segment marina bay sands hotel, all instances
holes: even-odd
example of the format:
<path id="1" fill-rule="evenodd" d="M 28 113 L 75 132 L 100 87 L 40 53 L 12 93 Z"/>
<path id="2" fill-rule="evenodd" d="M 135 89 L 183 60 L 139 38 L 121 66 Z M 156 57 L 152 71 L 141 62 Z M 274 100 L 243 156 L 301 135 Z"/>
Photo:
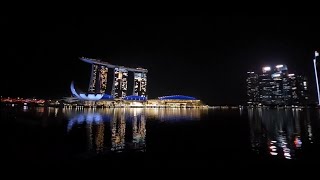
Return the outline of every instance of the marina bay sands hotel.
<path id="1" fill-rule="evenodd" d="M 104 107 L 154 107 L 199 107 L 203 105 L 200 100 L 193 97 L 181 95 L 175 95 L 158 97 L 158 99 L 147 99 L 147 76 L 148 70 L 143 68 L 132 68 L 115 65 L 96 59 L 80 57 L 80 60 L 87 63 L 91 64 L 92 67 L 90 80 L 88 90 L 87 92 L 78 92 L 75 87 L 73 80 L 70 87 L 70 89 L 73 95 L 73 98 L 66 98 L 65 102 L 70 105 L 70 103 L 74 102 L 78 105 L 82 106 L 97 107 L 99 106 Z M 133 88 L 128 89 L 133 84 Z M 129 79 L 132 75 L 133 72 L 133 78 Z M 111 83 L 107 82 L 111 80 Z M 130 86 L 128 86 L 129 82 Z"/>
<path id="2" fill-rule="evenodd" d="M 141 68 L 132 68 L 110 64 L 110 63 L 95 59 L 81 57 L 80 60 L 85 62 L 91 64 L 92 68 L 91 72 L 91 76 L 89 84 L 88 93 L 86 94 L 78 94 L 74 88 L 72 83 L 71 90 L 75 96 L 81 98 L 79 99 L 88 100 L 111 99 L 111 98 L 118 99 L 123 99 L 127 98 L 129 94 L 134 97 L 142 100 L 146 98 L 147 94 L 147 74 L 148 70 Z M 106 92 L 108 83 L 108 77 L 110 69 L 113 69 L 113 76 L 114 74 L 112 85 L 112 89 L 110 93 Z M 128 90 L 128 74 L 130 71 L 133 72 L 133 89 Z"/>

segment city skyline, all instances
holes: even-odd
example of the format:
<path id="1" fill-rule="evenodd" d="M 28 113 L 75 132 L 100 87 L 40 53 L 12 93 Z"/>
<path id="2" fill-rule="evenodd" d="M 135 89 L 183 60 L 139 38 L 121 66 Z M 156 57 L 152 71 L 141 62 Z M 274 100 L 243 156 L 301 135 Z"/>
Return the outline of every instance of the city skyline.
<path id="1" fill-rule="evenodd" d="M 247 72 L 248 75 L 246 80 L 247 84 L 247 93 L 248 99 L 247 103 L 251 106 L 265 105 L 274 106 L 284 106 L 299 105 L 301 106 L 310 104 L 308 84 L 309 84 L 308 79 L 304 75 L 291 73 L 291 69 L 290 71 L 287 66 L 288 65 L 281 64 L 274 66 L 266 66 L 262 67 L 262 71 L 254 72 Z"/>
<path id="2" fill-rule="evenodd" d="M 91 70 L 87 65 L 79 62 L 78 58 L 82 56 L 105 59 L 112 64 L 119 64 L 131 67 L 143 67 L 149 70 L 148 77 L 148 96 L 153 98 L 165 95 L 180 94 L 196 97 L 211 105 L 236 104 L 242 104 L 246 102 L 246 72 L 262 66 L 276 64 L 285 64 L 297 74 L 305 74 L 308 79 L 311 99 L 316 100 L 313 65 L 314 51 L 319 49 L 319 28 L 313 26 L 317 17 L 268 17 L 264 16 L 254 17 L 241 16 L 243 17 L 225 16 L 212 17 L 188 16 L 184 17 L 178 16 L 176 17 L 83 17 L 49 18 L 45 21 L 34 19 L 6 17 L 1 17 L 6 36 L 4 41 L 6 44 L 4 57 L 6 61 L 1 74 L 4 89 L 0 95 L 7 96 L 57 98 L 70 95 L 69 86 L 72 80 L 85 86 L 80 89 L 87 89 L 88 75 Z"/>

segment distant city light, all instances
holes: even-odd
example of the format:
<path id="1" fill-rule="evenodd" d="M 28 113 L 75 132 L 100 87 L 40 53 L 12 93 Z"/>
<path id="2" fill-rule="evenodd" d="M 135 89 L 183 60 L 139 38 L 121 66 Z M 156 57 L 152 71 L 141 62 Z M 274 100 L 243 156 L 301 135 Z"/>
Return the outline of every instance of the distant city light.
<path id="1" fill-rule="evenodd" d="M 263 72 L 271 71 L 271 67 L 267 66 L 268 67 L 263 67 Z"/>
<path id="2" fill-rule="evenodd" d="M 277 65 L 276 68 L 282 68 L 284 66 L 282 65 Z"/>
<path id="3" fill-rule="evenodd" d="M 280 77 L 282 75 L 278 73 L 276 73 L 271 76 L 276 77 Z"/>
<path id="4" fill-rule="evenodd" d="M 273 66 L 266 66 L 262 67 L 262 74 L 259 73 L 251 74 L 249 72 L 246 80 L 247 84 L 247 101 L 250 106 L 273 105 L 288 105 L 297 104 L 301 105 L 309 103 L 309 99 L 307 89 L 307 85 L 308 83 L 306 77 L 302 75 L 289 74 L 287 66 L 284 64 Z"/>
<path id="5" fill-rule="evenodd" d="M 300 139 L 297 137 L 296 137 L 294 141 L 294 143 L 297 148 L 301 147 L 302 143 Z"/>

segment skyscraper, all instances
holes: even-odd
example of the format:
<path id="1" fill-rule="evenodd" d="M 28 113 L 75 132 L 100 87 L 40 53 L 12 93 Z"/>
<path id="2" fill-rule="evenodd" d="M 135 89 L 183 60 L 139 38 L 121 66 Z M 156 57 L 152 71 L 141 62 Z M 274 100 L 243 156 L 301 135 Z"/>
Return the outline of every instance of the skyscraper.
<path id="1" fill-rule="evenodd" d="M 247 88 L 248 104 L 251 105 L 256 105 L 256 102 L 257 104 L 259 98 L 258 87 L 258 75 L 256 73 L 252 72 L 247 72 L 248 77 L 247 78 Z"/>
<path id="2" fill-rule="evenodd" d="M 127 93 L 127 84 L 128 70 L 124 68 L 115 68 L 114 71 L 114 75 L 113 92 L 112 92 L 114 97 L 117 98 L 122 98 L 126 97 Z"/>
<path id="3" fill-rule="evenodd" d="M 107 82 L 108 68 L 104 66 L 100 66 L 99 77 L 100 84 L 99 91 L 97 92 L 101 93 L 105 93 L 107 86 Z"/>
<path id="4" fill-rule="evenodd" d="M 121 99 L 130 100 L 137 100 L 139 101 L 147 99 L 147 74 L 148 70 L 143 68 L 133 68 L 115 65 L 96 59 L 82 57 L 79 59 L 85 62 L 91 64 L 92 68 L 88 91 L 83 93 L 78 93 L 74 86 L 74 82 L 71 83 L 70 88 L 72 94 L 76 97 L 81 100 L 92 101 Z M 132 79 L 128 79 L 129 72 L 134 72 L 134 78 Z M 128 93 L 128 80 L 130 84 L 130 86 L 133 79 L 133 88 L 130 88 Z M 108 83 L 108 79 L 112 81 Z M 135 97 L 139 95 L 141 97 Z M 113 86 L 108 86 L 108 84 L 111 85 Z M 130 94 L 130 96 L 126 95 Z M 111 71 L 108 70 L 111 69 Z"/>
<path id="5" fill-rule="evenodd" d="M 275 86 L 275 82 L 273 80 L 271 74 L 271 67 L 263 67 L 263 73 L 259 75 L 258 82 L 258 86 L 259 100 L 259 104 L 270 105 L 271 105 L 272 102 L 274 98 L 273 95 L 273 90 Z"/>
<path id="6" fill-rule="evenodd" d="M 106 66 L 100 65 L 94 65 L 96 64 L 92 65 L 92 69 L 90 82 L 89 87 L 88 89 L 89 93 L 97 93 L 97 94 L 101 93 L 105 93 L 107 85 L 107 81 L 108 69 Z"/>
<path id="7" fill-rule="evenodd" d="M 134 86 L 133 95 L 137 96 L 146 97 L 146 93 L 147 79 L 146 73 L 140 72 L 135 72 L 134 75 Z"/>
<path id="8" fill-rule="evenodd" d="M 267 106 L 278 105 L 282 106 L 285 105 L 303 105 L 307 104 L 309 99 L 308 97 L 307 78 L 301 75 L 297 76 L 294 74 L 289 74 L 288 69 L 286 65 L 278 65 L 274 67 L 268 66 L 262 68 L 262 74 L 257 74 L 253 72 L 248 72 L 247 85 L 248 105 L 269 105 Z"/>
<path id="9" fill-rule="evenodd" d="M 93 64 L 92 67 L 91 75 L 88 91 L 90 93 L 97 93 L 95 92 L 96 90 L 96 86 L 98 82 L 97 82 L 98 66 L 99 65 Z"/>
<path id="10" fill-rule="evenodd" d="M 308 94 L 307 78 L 303 76 L 299 75 L 296 78 L 296 96 L 297 94 L 296 101 L 293 103 L 298 104 L 307 104 L 309 99 Z"/>

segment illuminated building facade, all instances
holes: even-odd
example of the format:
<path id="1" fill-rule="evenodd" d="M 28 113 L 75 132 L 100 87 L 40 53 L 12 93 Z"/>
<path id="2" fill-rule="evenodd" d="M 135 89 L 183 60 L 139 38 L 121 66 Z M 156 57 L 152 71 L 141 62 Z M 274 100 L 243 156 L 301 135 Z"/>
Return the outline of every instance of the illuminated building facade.
<path id="1" fill-rule="evenodd" d="M 147 89 L 147 69 L 139 68 L 131 68 L 109 64 L 109 63 L 95 59 L 85 58 L 79 58 L 83 61 L 92 65 L 91 75 L 88 92 L 78 93 L 73 82 L 71 84 L 70 88 L 74 97 L 79 100 L 75 103 L 65 103 L 66 106 L 71 106 L 75 104 L 86 107 L 153 107 L 194 108 L 204 108 L 209 106 L 204 105 L 202 101 L 193 97 L 180 95 L 176 95 L 160 97 L 158 99 L 148 100 Z M 112 81 L 112 86 L 108 86 L 108 80 Z M 133 84 L 133 88 L 128 88 L 128 84 Z M 134 77 L 131 80 L 131 74 L 128 74 L 132 72 Z"/>
<path id="2" fill-rule="evenodd" d="M 253 72 L 248 72 L 247 83 L 247 87 L 248 105 L 281 105 L 279 106 L 288 105 L 304 105 L 308 104 L 308 95 L 307 80 L 304 76 L 292 74 L 288 74 L 288 69 L 286 65 L 278 65 L 274 67 L 268 66 L 262 68 L 262 74 L 257 74 Z"/>
<path id="3" fill-rule="evenodd" d="M 200 100 L 194 97 L 181 95 L 170 95 L 172 96 L 168 96 L 158 97 L 158 99 L 154 99 L 150 100 L 147 101 L 147 107 L 163 107 L 182 108 L 199 108 L 206 107 Z"/>
<path id="4" fill-rule="evenodd" d="M 99 72 L 99 91 L 97 92 L 101 93 L 105 93 L 107 85 L 107 78 L 108 72 L 108 68 L 104 66 L 100 66 L 99 69 L 100 67 Z"/>
<path id="5" fill-rule="evenodd" d="M 258 103 L 265 104 L 263 105 L 269 104 L 267 105 L 271 104 L 273 98 L 273 87 L 275 86 L 275 82 L 272 80 L 271 73 L 270 74 L 271 68 L 269 67 L 264 67 L 263 69 L 263 73 L 259 75 L 258 84 L 258 90 L 259 96 Z"/>
<path id="6" fill-rule="evenodd" d="M 79 58 L 83 61 L 92 65 L 91 74 L 89 85 L 88 92 L 82 93 L 78 93 L 75 88 L 72 81 L 70 88 L 73 95 L 80 100 L 89 101 L 109 100 L 118 99 L 125 99 L 128 95 L 139 96 L 135 99 L 143 99 L 147 97 L 147 74 L 148 70 L 141 68 L 132 68 L 114 65 L 108 63 L 100 60 L 87 58 Z M 134 73 L 134 87 L 132 92 L 128 92 L 128 80 L 129 82 L 128 75 L 129 71 Z M 107 93 L 108 76 L 113 77 L 113 81 L 111 87 L 112 87 L 111 92 Z M 114 69 L 114 71 L 109 71 L 109 69 Z M 113 75 L 109 73 L 114 72 Z"/>
<path id="7" fill-rule="evenodd" d="M 97 82 L 97 76 L 98 72 L 97 74 L 98 69 L 98 65 L 94 65 L 93 63 L 91 73 L 91 77 L 90 79 L 88 91 L 91 93 L 95 93 L 96 86 Z"/>
<path id="8" fill-rule="evenodd" d="M 91 76 L 88 91 L 90 93 L 98 94 L 99 93 L 104 93 L 106 89 L 107 83 L 108 68 L 104 66 L 100 66 L 93 64 L 92 67 Z"/>
<path id="9" fill-rule="evenodd" d="M 249 74 L 247 74 L 248 76 L 246 82 L 247 80 L 247 92 L 248 100 L 248 104 L 253 104 L 257 102 L 258 102 L 258 97 L 259 99 L 258 94 L 259 96 L 258 89 L 258 74 L 257 74 L 253 72 L 246 72 Z"/>
<path id="10" fill-rule="evenodd" d="M 295 93 L 296 97 L 294 97 L 294 103 L 297 104 L 301 103 L 303 104 L 307 104 L 309 100 L 308 93 L 308 83 L 306 77 L 299 75 L 300 76 L 296 76 L 295 88 L 294 95 Z"/>
<path id="11" fill-rule="evenodd" d="M 118 98 L 125 98 L 127 94 L 127 85 L 128 71 L 124 68 L 115 68 L 114 71 L 114 80 L 112 93 L 113 97 Z"/>
<path id="12" fill-rule="evenodd" d="M 134 73 L 134 88 L 133 92 L 134 91 L 133 95 L 137 96 L 146 97 L 147 80 L 147 76 L 146 73 L 139 72 L 135 72 L 137 73 Z"/>

